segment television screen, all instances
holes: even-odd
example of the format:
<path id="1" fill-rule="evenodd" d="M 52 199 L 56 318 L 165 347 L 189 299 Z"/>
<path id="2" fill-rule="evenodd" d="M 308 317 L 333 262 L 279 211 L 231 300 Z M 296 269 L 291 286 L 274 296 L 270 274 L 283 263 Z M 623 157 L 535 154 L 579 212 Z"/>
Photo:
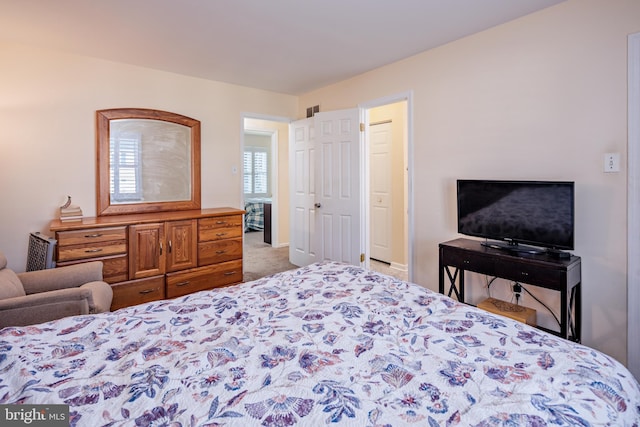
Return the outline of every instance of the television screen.
<path id="1" fill-rule="evenodd" d="M 466 235 L 509 242 L 512 246 L 520 243 L 555 249 L 574 249 L 574 182 L 470 180 L 457 180 L 458 232 Z"/>

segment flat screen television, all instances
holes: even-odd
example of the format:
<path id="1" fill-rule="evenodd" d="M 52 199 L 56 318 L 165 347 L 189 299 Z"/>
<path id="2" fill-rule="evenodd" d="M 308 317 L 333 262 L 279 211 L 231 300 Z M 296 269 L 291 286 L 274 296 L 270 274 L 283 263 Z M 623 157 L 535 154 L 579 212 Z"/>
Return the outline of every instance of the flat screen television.
<path id="1" fill-rule="evenodd" d="M 562 250 L 574 250 L 574 182 L 560 181 L 515 181 L 493 180 L 457 180 L 457 226 L 460 234 L 488 239 L 484 244 L 492 247 L 519 252 L 537 253 L 544 252 L 563 258 L 569 255 Z"/>

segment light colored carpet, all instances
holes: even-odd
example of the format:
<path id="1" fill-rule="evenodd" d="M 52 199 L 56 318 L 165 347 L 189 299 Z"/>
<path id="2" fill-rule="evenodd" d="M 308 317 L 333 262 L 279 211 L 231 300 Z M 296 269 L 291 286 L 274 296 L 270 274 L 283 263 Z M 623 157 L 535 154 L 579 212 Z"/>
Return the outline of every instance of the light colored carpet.
<path id="1" fill-rule="evenodd" d="M 244 281 L 246 282 L 283 271 L 289 270 L 297 267 L 289 262 L 289 247 L 274 248 L 264 242 L 264 236 L 262 232 L 257 231 L 245 232 L 244 239 L 243 257 L 244 277 Z"/>
<path id="2" fill-rule="evenodd" d="M 298 267 L 289 262 L 289 247 L 274 248 L 264 242 L 264 237 L 262 232 L 256 231 L 245 232 L 244 239 L 243 261 L 244 271 L 244 281 L 246 282 L 283 271 L 293 269 Z M 395 277 L 406 281 L 408 273 L 392 268 L 387 264 L 373 260 L 370 263 L 370 268 L 375 271 Z"/>

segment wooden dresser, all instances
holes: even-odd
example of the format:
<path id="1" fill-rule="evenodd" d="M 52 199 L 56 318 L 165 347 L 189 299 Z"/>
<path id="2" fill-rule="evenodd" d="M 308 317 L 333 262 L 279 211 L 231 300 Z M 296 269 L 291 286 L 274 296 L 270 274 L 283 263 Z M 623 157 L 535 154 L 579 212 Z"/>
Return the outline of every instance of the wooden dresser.
<path id="1" fill-rule="evenodd" d="M 56 266 L 62 266 L 97 260 L 103 261 L 103 279 L 112 285 L 114 294 L 111 310 L 151 301 L 181 296 L 198 291 L 243 282 L 243 210 L 228 208 L 214 208 L 198 210 L 92 217 L 88 217 L 76 222 L 51 221 L 50 228 L 57 240 L 56 253 Z"/>

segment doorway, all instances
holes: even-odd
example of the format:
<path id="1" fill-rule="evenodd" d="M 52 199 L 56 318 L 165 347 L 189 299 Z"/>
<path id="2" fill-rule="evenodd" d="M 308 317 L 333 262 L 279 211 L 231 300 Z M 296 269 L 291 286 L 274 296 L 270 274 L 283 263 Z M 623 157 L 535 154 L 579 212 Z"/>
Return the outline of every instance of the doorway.
<path id="1" fill-rule="evenodd" d="M 243 251 L 245 280 L 250 280 L 294 267 L 285 255 L 288 251 L 289 239 L 288 223 L 289 219 L 288 143 L 289 133 L 289 119 L 285 118 L 246 114 L 241 117 L 241 172 L 242 176 L 240 192 L 243 207 L 246 211 L 244 228 Z"/>
<path id="2" fill-rule="evenodd" d="M 368 196 L 365 215 L 369 218 L 367 236 L 368 267 L 375 271 L 394 276 L 403 280 L 408 280 L 409 263 L 408 258 L 409 249 L 408 238 L 408 205 L 409 199 L 408 180 L 408 167 L 407 100 L 381 104 L 367 109 L 365 114 L 368 124 L 365 143 L 369 167 L 367 168 Z"/>

